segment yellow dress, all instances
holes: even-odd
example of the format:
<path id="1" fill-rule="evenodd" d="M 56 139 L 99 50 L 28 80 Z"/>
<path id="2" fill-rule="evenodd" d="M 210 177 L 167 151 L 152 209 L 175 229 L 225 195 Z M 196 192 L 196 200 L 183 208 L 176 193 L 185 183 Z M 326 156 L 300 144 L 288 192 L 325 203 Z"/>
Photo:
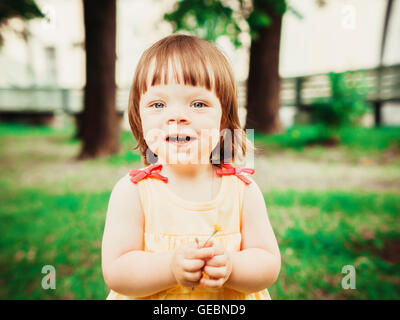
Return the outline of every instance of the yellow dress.
<path id="1" fill-rule="evenodd" d="M 208 239 L 213 230 L 213 226 L 217 224 L 221 226 L 221 231 L 214 235 L 213 240 L 231 251 L 240 251 L 241 243 L 241 212 L 243 193 L 246 184 L 235 175 L 223 175 L 219 192 L 213 200 L 201 203 L 184 200 L 170 190 L 167 183 L 156 178 L 148 177 L 137 182 L 142 207 L 144 211 L 145 221 L 144 250 L 151 252 L 163 252 L 174 249 L 187 242 L 192 241 L 197 237 L 202 242 Z M 140 297 L 126 296 L 111 290 L 106 300 L 201 300 L 271 300 L 267 289 L 249 294 L 242 293 L 226 287 L 218 288 L 207 288 L 201 285 L 197 286 L 193 290 L 178 284 L 168 289 L 146 297 Z"/>

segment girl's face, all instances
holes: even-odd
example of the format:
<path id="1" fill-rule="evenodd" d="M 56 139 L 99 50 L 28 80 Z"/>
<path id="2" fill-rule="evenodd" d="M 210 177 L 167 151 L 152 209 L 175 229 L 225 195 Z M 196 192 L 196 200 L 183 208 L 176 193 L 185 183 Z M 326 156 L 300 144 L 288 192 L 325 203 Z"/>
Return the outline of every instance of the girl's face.
<path id="1" fill-rule="evenodd" d="M 210 154 L 218 143 L 219 139 L 222 110 L 220 102 L 214 92 L 203 87 L 186 85 L 177 83 L 170 77 L 167 84 L 148 86 L 147 92 L 141 96 L 139 108 L 144 137 L 148 146 L 158 157 L 160 162 L 175 164 L 209 164 Z M 177 135 L 181 136 L 180 140 L 187 136 L 191 138 L 181 142 L 176 141 Z"/>

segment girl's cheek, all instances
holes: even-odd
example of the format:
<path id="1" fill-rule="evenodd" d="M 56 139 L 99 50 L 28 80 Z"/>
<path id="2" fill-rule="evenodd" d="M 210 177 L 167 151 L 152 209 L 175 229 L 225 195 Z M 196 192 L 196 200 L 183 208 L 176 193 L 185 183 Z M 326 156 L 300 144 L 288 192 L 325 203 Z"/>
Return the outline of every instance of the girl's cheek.
<path id="1" fill-rule="evenodd" d="M 203 129 L 202 128 L 200 137 L 202 141 L 207 142 L 210 144 L 215 146 L 216 143 L 218 143 L 220 134 L 219 130 L 215 128 L 211 128 L 213 129 Z"/>
<path id="2" fill-rule="evenodd" d="M 198 142 L 198 146 L 197 146 L 200 153 L 204 156 L 208 158 L 211 152 L 215 147 L 218 143 L 218 138 L 217 138 L 210 136 L 202 136 L 200 140 Z"/>
<path id="3" fill-rule="evenodd" d="M 163 138 L 164 136 L 163 132 L 159 129 L 155 128 L 153 128 L 144 131 L 144 138 L 149 148 L 155 153 L 157 153 L 163 142 Z"/>

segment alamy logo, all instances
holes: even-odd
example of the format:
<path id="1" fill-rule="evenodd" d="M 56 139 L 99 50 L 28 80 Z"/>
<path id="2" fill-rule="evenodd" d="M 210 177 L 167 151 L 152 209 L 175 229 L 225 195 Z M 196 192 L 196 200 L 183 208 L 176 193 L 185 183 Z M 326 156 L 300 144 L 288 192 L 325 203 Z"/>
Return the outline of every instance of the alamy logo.
<path id="1" fill-rule="evenodd" d="M 356 289 L 356 272 L 354 266 L 350 265 L 345 265 L 344 267 L 343 265 L 342 272 L 343 274 L 347 274 L 343 277 L 341 284 L 343 289 Z"/>
<path id="2" fill-rule="evenodd" d="M 356 29 L 357 19 L 357 15 L 356 8 L 352 5 L 344 5 L 342 8 L 342 17 L 341 24 L 342 28 L 346 29 L 350 29 L 352 30 Z"/>
<path id="3" fill-rule="evenodd" d="M 42 279 L 42 283 L 41 281 L 42 288 L 46 290 L 51 289 L 56 289 L 56 271 L 54 266 L 50 265 L 47 265 L 43 266 L 41 273 L 46 274 Z"/>

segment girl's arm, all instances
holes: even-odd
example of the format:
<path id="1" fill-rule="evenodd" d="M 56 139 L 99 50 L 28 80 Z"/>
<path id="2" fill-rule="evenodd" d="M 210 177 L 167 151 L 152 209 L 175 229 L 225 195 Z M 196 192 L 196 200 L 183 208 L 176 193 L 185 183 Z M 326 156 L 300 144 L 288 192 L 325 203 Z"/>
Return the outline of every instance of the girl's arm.
<path id="1" fill-rule="evenodd" d="M 255 181 L 249 177 L 252 183 L 244 188 L 242 215 L 242 229 L 241 227 L 242 238 L 241 251 L 237 252 L 231 252 L 230 255 L 232 266 L 232 271 L 225 285 L 235 290 L 247 293 L 255 292 L 270 287 L 277 279 L 280 271 L 281 263 L 281 259 L 278 244 L 269 220 L 266 207 L 262 193 Z"/>
<path id="2" fill-rule="evenodd" d="M 151 253 L 143 251 L 143 241 L 144 219 L 140 202 L 138 186 L 132 183 L 128 175 L 126 175 L 117 182 L 112 191 L 109 202 L 102 243 L 102 268 L 104 279 L 108 287 L 121 294 L 135 296 L 145 296 L 168 288 L 177 283 L 169 267 L 171 262 L 172 252 L 166 253 Z"/>

